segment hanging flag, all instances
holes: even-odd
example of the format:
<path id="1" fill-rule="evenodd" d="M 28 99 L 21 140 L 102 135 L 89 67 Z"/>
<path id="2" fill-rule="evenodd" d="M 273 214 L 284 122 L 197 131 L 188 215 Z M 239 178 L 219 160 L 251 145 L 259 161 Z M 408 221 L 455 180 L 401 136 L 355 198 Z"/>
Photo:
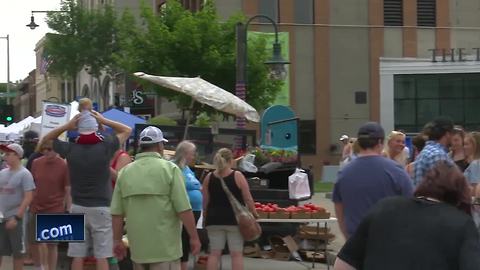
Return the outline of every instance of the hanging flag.
<path id="1" fill-rule="evenodd" d="M 52 60 L 51 56 L 44 50 L 43 53 L 41 60 L 40 67 L 40 74 L 46 74 L 48 70 L 48 68 L 53 61 Z"/>

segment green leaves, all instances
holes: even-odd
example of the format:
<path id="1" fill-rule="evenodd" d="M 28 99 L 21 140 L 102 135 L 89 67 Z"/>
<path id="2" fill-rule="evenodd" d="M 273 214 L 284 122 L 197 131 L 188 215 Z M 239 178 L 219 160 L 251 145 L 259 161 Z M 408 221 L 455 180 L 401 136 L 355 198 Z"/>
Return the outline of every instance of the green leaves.
<path id="1" fill-rule="evenodd" d="M 115 25 L 116 17 L 112 7 L 108 5 L 98 9 L 90 11 L 86 10 L 74 0 L 67 0 L 62 2 L 61 12 L 48 14 L 47 19 L 47 25 L 57 33 L 47 35 L 45 49 L 52 61 L 49 67 L 49 72 L 73 79 L 83 66 L 88 66 L 91 74 L 96 77 L 100 76 L 101 72 L 107 68 L 114 66 L 113 53 L 115 47 L 114 38 L 116 30 Z"/>
<path id="2" fill-rule="evenodd" d="M 98 77 L 103 70 L 119 72 L 130 74 L 139 71 L 155 75 L 170 76 L 185 76 L 192 77 L 199 76 L 233 93 L 235 88 L 236 43 L 235 24 L 246 19 L 241 15 L 231 17 L 227 22 L 220 22 L 212 1 L 207 1 L 200 11 L 193 13 L 184 9 L 178 0 L 168 0 L 164 7 L 156 15 L 149 5 L 142 4 L 139 18 L 135 18 L 128 9 L 117 15 L 110 5 L 94 10 L 85 10 L 74 0 L 64 0 L 61 9 L 66 13 L 53 13 L 48 15 L 48 26 L 58 33 L 48 35 L 45 47 L 53 61 L 48 71 L 73 79 L 83 66 L 88 66 L 92 75 Z M 282 83 L 268 79 L 268 68 L 262 63 L 272 56 L 268 49 L 272 46 L 261 39 L 249 40 L 247 102 L 259 110 L 268 107 L 280 89 Z M 155 89 L 158 94 L 175 102 L 180 110 L 189 108 L 191 101 L 190 97 L 139 80 L 150 89 Z M 213 112 L 211 108 L 197 104 L 194 109 L 198 111 Z"/>

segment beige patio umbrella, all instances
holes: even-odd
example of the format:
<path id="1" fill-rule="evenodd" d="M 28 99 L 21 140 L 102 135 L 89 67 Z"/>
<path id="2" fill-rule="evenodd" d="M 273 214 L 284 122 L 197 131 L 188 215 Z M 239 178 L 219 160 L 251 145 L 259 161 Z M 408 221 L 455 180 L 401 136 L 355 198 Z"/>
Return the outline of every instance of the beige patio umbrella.
<path id="1" fill-rule="evenodd" d="M 259 122 L 260 118 L 258 112 L 250 105 L 241 99 L 229 92 L 199 77 L 194 78 L 180 77 L 170 77 L 149 75 L 142 72 L 136 72 L 134 75 L 141 78 L 166 88 L 174 90 L 192 97 L 197 102 L 208 105 L 217 110 L 240 117 L 243 117 L 252 122 Z M 186 136 L 188 125 L 188 120 L 185 135 Z"/>

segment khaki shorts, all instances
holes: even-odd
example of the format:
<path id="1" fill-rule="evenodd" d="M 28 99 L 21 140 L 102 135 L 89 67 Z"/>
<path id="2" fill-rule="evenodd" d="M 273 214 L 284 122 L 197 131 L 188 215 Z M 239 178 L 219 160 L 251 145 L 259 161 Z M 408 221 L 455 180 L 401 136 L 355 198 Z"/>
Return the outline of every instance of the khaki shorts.
<path id="1" fill-rule="evenodd" d="M 179 270 L 181 269 L 179 260 L 175 260 L 177 261 L 167 262 L 154 263 L 144 264 L 140 264 L 134 263 L 133 268 L 135 270 L 147 270 L 145 269 L 154 270 Z"/>
<path id="2" fill-rule="evenodd" d="M 240 233 L 238 226 L 232 225 L 211 225 L 206 227 L 208 234 L 210 246 L 210 250 L 222 250 L 225 248 L 225 244 L 228 243 L 228 247 L 230 251 L 234 251 L 241 252 L 243 251 L 244 241 Z"/>
<path id="3" fill-rule="evenodd" d="M 95 258 L 108 258 L 113 257 L 113 237 L 111 213 L 109 207 L 85 207 L 77 205 L 72 205 L 71 213 L 85 213 L 85 241 L 78 243 L 69 243 L 68 253 L 68 257 L 83 258 L 88 256 L 92 253 L 88 252 L 93 248 L 93 254 Z"/>

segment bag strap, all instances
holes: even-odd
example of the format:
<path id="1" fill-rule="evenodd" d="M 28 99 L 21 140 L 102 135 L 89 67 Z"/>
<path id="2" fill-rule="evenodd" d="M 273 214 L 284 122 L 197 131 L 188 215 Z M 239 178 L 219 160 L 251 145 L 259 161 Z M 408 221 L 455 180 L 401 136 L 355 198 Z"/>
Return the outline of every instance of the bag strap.
<path id="1" fill-rule="evenodd" d="M 236 217 L 241 210 L 242 212 L 242 206 L 240 203 L 231 192 L 224 180 L 223 177 L 215 175 L 220 181 L 220 183 L 230 203 L 235 214 Z"/>

